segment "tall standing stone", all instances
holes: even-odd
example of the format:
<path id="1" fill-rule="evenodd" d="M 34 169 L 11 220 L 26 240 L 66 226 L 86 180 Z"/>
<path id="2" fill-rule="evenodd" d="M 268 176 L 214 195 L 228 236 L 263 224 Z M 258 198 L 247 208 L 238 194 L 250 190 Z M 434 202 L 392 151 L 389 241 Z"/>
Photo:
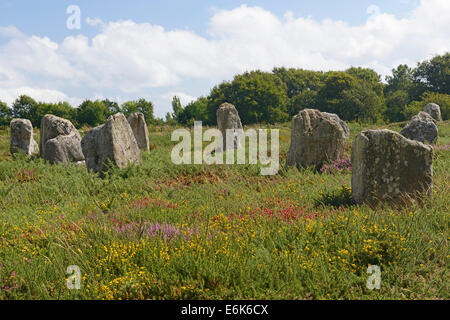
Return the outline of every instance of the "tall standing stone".
<path id="1" fill-rule="evenodd" d="M 438 136 L 438 128 L 435 122 L 436 122 L 428 113 L 424 112 L 419 112 L 419 114 L 415 115 L 411 120 L 408 125 L 403 128 L 400 133 L 405 137 L 409 139 L 419 141 L 423 143 L 429 143 L 433 144 L 436 143 Z"/>
<path id="2" fill-rule="evenodd" d="M 138 113 L 134 113 L 132 114 L 128 117 L 128 121 L 132 130 L 138 145 L 140 149 L 145 151 L 149 151 L 149 137 L 147 123 L 146 125 L 144 114 L 139 112 Z"/>
<path id="3" fill-rule="evenodd" d="M 367 203 L 372 206 L 379 202 L 402 203 L 410 199 L 419 199 L 426 195 L 431 193 L 433 185 L 432 180 L 432 170 L 433 148 L 420 142 L 407 139 L 398 133 L 390 130 L 371 130 L 362 132 L 354 139 L 352 150 L 352 192 L 354 200 L 358 203 Z"/>
<path id="4" fill-rule="evenodd" d="M 440 121 L 442 121 L 440 106 L 434 103 L 430 103 L 425 106 L 424 111 L 430 115 L 433 119 L 439 122 Z"/>
<path id="5" fill-rule="evenodd" d="M 29 119 L 13 119 L 10 124 L 10 151 L 13 156 L 17 153 L 21 151 L 30 156 L 35 155 L 39 153 L 39 149 L 38 145 L 34 139 L 33 134 L 33 127 Z"/>
<path id="6" fill-rule="evenodd" d="M 53 115 L 46 115 L 41 119 L 40 140 L 41 157 L 52 164 L 59 163 L 67 164 L 73 162 L 79 165 L 84 163 L 85 158 L 81 148 L 81 137 L 78 131 L 70 121 Z"/>
<path id="7" fill-rule="evenodd" d="M 345 138 L 347 139 L 349 137 L 350 133 L 349 127 L 348 126 L 344 120 L 340 119 L 340 117 L 336 114 L 332 113 L 322 112 L 322 115 L 324 115 L 337 122 L 340 124 L 342 129 L 343 129 Z"/>
<path id="8" fill-rule="evenodd" d="M 294 116 L 292 123 L 291 143 L 288 155 L 287 164 L 292 165 L 296 164 L 303 167 L 313 166 L 317 168 L 321 167 L 324 163 L 338 160 L 341 156 L 345 148 L 346 135 L 340 123 L 337 121 L 315 109 L 304 109 Z"/>
<path id="9" fill-rule="evenodd" d="M 234 132 L 232 140 L 227 144 L 227 130 L 241 130 L 243 129 L 241 121 L 237 110 L 233 104 L 227 103 L 223 103 L 218 109 L 216 113 L 217 119 L 218 128 L 221 132 L 223 137 L 223 145 L 225 150 L 235 149 L 239 147 L 239 132 Z"/>
<path id="10" fill-rule="evenodd" d="M 127 120 L 123 114 L 119 113 L 111 116 L 107 119 L 106 123 L 90 130 L 84 137 L 81 142 L 82 148 L 86 158 L 86 165 L 88 169 L 95 172 L 102 173 L 107 167 L 107 163 L 110 161 L 119 168 L 127 167 L 130 163 L 140 164 L 142 161 L 141 153 L 132 130 Z"/>

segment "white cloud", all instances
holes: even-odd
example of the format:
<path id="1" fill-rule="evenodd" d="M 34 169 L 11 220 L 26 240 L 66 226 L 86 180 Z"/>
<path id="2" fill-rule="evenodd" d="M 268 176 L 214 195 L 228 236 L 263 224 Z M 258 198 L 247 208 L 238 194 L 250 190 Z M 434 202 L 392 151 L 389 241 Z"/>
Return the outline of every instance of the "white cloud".
<path id="1" fill-rule="evenodd" d="M 317 21 L 309 17 L 296 17 L 289 11 L 281 18 L 262 8 L 243 5 L 232 10 L 216 10 L 209 22 L 208 38 L 187 30 L 166 30 L 161 26 L 127 20 L 104 22 L 97 18 L 87 20 L 91 26 L 101 26 L 96 36 L 90 39 L 82 35 L 68 37 L 59 43 L 47 37 L 25 36 L 14 26 L 0 27 L 0 35 L 10 39 L 0 47 L 0 100 L 10 101 L 16 93 L 36 88 L 34 94 L 45 100 L 56 99 L 79 99 L 66 96 L 90 96 L 121 97 L 125 100 L 141 97 L 156 96 L 161 105 L 156 105 L 155 112 L 160 116 L 171 110 L 170 103 L 172 96 L 176 94 L 186 101 L 201 93 L 196 90 L 189 92 L 192 79 L 208 83 L 231 79 L 234 74 L 253 69 L 271 70 L 275 66 L 297 67 L 320 70 L 341 69 L 356 65 L 369 66 L 384 75 L 400 63 L 414 64 L 419 61 L 450 50 L 450 0 L 422 0 L 406 18 L 400 18 L 383 12 L 376 6 L 369 7 L 366 23 L 354 27 L 343 21 L 326 20 Z M 177 92 L 176 87 L 183 87 L 184 92 Z M 160 92 L 168 92 L 166 98 Z M 158 88 L 158 93 L 152 92 Z"/>
<path id="2" fill-rule="evenodd" d="M 185 106 L 191 102 L 196 100 L 198 98 L 194 96 L 192 96 L 183 92 L 176 92 L 173 91 L 160 95 L 161 98 L 171 103 L 173 99 L 174 96 L 177 96 L 179 98 L 182 105 L 183 106 Z"/>
<path id="3" fill-rule="evenodd" d="M 5 27 L 0 26 L 0 36 L 3 37 L 21 37 L 24 35 L 14 26 L 10 25 Z"/>
<path id="4" fill-rule="evenodd" d="M 33 87 L 23 86 L 25 87 L 9 88 L 0 88 L 0 94 L 1 100 L 11 104 L 15 99 L 21 95 L 27 95 L 31 97 L 37 101 L 54 102 L 65 101 L 69 101 L 69 97 L 65 93 L 55 90 L 42 89 Z"/>

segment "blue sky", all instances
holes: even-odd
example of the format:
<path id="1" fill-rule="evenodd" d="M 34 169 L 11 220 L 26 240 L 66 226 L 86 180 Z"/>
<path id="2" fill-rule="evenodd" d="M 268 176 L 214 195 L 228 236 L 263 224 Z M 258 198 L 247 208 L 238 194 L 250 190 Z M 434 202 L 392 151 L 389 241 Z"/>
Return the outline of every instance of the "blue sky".
<path id="1" fill-rule="evenodd" d="M 120 102 L 141 97 L 151 99 L 155 104 L 156 115 L 162 117 L 169 111 L 171 97 L 176 94 L 186 103 L 199 96 L 208 94 L 212 86 L 224 80 L 230 80 L 237 73 L 247 70 L 259 69 L 269 71 L 275 66 L 298 67 L 319 70 L 342 69 L 355 65 L 371 67 L 384 76 L 399 63 L 414 65 L 419 61 L 450 50 L 450 0 L 357 1 L 317 0 L 241 1 L 235 0 L 145 1 L 141 0 L 119 1 L 110 0 L 78 1 L 43 0 L 39 1 L 0 0 L 0 100 L 11 103 L 18 94 L 25 93 L 33 96 L 37 99 L 51 101 L 66 100 L 75 105 L 86 98 L 110 98 Z M 70 30 L 65 26 L 69 15 L 65 12 L 69 5 L 78 5 L 81 11 L 81 30 Z"/>
<path id="2" fill-rule="evenodd" d="M 135 0 L 125 1 L 109 0 L 86 0 L 82 1 L 68 0 L 42 0 L 38 1 L 20 0 L 0 0 L 1 26 L 14 25 L 27 34 L 43 36 L 49 36 L 53 39 L 60 40 L 75 33 L 64 26 L 68 15 L 64 12 L 68 6 L 74 4 L 79 6 L 84 17 L 97 17 L 105 21 L 111 21 L 123 19 L 130 19 L 136 22 L 148 22 L 163 26 L 168 29 L 189 29 L 205 35 L 208 22 L 215 9 L 232 9 L 244 4 L 251 6 L 259 6 L 281 17 L 286 11 L 292 11 L 295 16 L 310 16 L 319 20 L 325 19 L 342 20 L 355 25 L 365 22 L 368 15 L 366 11 L 369 6 L 376 5 L 382 10 L 402 17 L 407 16 L 418 2 L 413 0 L 345 0 L 341 1 L 337 0 L 255 0 L 251 1 L 231 0 L 167 0 L 163 1 Z M 85 25 L 79 32 L 91 36 L 95 34 L 95 30 Z"/>

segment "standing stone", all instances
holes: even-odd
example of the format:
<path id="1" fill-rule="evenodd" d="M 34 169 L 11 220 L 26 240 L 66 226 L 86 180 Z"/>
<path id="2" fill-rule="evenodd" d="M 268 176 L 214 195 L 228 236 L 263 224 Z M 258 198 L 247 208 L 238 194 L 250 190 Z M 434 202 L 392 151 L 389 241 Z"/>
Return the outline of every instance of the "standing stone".
<path id="1" fill-rule="evenodd" d="M 349 128 L 345 121 L 341 120 L 339 116 L 336 114 L 332 113 L 322 112 L 322 115 L 324 115 L 337 122 L 340 124 L 344 132 L 345 137 L 347 140 L 348 136 L 349 138 L 350 132 Z"/>
<path id="2" fill-rule="evenodd" d="M 234 132 L 233 138 L 231 142 L 227 144 L 227 130 L 241 130 L 243 129 L 241 121 L 238 112 L 235 107 L 235 106 L 229 103 L 223 103 L 216 112 L 218 128 L 222 133 L 224 150 L 235 149 L 239 147 L 239 136 L 240 132 Z"/>
<path id="3" fill-rule="evenodd" d="M 432 192 L 432 170 L 433 148 L 420 142 L 407 139 L 398 133 L 390 130 L 371 130 L 362 132 L 354 139 L 352 150 L 352 191 L 353 199 L 358 203 L 367 203 L 371 205 L 387 201 L 394 204 L 402 204 L 409 199 L 419 199 L 423 196 Z"/>
<path id="4" fill-rule="evenodd" d="M 143 114 L 139 112 L 138 113 L 134 113 L 129 116 L 128 121 L 130 125 L 138 145 L 140 149 L 145 151 L 149 151 L 149 137 L 147 123 L 146 125 L 144 114 Z"/>
<path id="5" fill-rule="evenodd" d="M 304 109 L 294 116 L 292 124 L 291 143 L 288 155 L 287 164 L 292 165 L 297 164 L 304 167 L 313 166 L 317 168 L 321 167 L 324 163 L 338 160 L 344 151 L 346 136 L 341 124 L 328 116 L 315 109 Z"/>
<path id="6" fill-rule="evenodd" d="M 403 128 L 400 133 L 405 137 L 409 139 L 419 141 L 423 143 L 429 143 L 433 144 L 436 143 L 438 136 L 438 128 L 435 122 L 436 122 L 428 113 L 424 112 L 419 112 L 419 114 L 415 115 L 411 120 L 408 125 Z"/>
<path id="7" fill-rule="evenodd" d="M 10 151 L 13 156 L 20 151 L 22 151 L 29 156 L 31 156 L 39 153 L 39 149 L 38 145 L 34 139 L 33 134 L 33 127 L 29 119 L 13 119 L 10 124 Z"/>
<path id="8" fill-rule="evenodd" d="M 59 163 L 67 164 L 73 162 L 79 165 L 84 164 L 85 157 L 84 156 L 81 147 L 81 137 L 78 131 L 70 121 L 53 115 L 46 115 L 41 119 L 40 140 L 41 157 L 52 164 Z"/>
<path id="9" fill-rule="evenodd" d="M 433 119 L 439 122 L 440 121 L 442 121 L 440 106 L 434 103 L 430 103 L 425 106 L 424 111 L 430 115 Z"/>
<path id="10" fill-rule="evenodd" d="M 104 172 L 107 167 L 107 162 L 110 161 L 119 168 L 125 168 L 131 163 L 140 164 L 142 161 L 141 153 L 132 130 L 125 116 L 121 112 L 111 116 L 107 119 L 106 123 L 90 130 L 81 141 L 82 149 L 86 157 L 86 165 L 89 170 L 100 173 Z"/>

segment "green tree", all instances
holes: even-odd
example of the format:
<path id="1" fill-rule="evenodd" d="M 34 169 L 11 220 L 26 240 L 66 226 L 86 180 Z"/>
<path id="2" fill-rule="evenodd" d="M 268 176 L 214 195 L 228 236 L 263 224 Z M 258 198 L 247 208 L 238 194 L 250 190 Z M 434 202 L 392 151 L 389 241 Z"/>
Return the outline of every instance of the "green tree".
<path id="1" fill-rule="evenodd" d="M 337 72 L 333 71 L 328 73 L 324 85 L 319 91 L 317 101 L 318 99 L 319 110 L 328 112 L 335 113 L 342 119 L 348 121 L 356 120 L 373 122 L 379 120 L 384 109 L 384 102 L 383 95 L 374 88 L 374 82 L 360 77 L 356 77 L 347 72 Z"/>
<path id="2" fill-rule="evenodd" d="M 173 112 L 171 116 L 171 118 L 178 121 L 179 114 L 183 111 L 183 106 L 182 108 L 181 102 L 179 98 L 180 97 L 174 96 L 172 100 L 172 106 Z"/>
<path id="3" fill-rule="evenodd" d="M 392 93 L 401 90 L 406 92 L 410 94 L 412 89 L 415 85 L 414 83 L 413 70 L 408 65 L 402 64 L 395 69 L 392 69 L 392 76 L 386 76 L 386 80 L 387 84 L 385 88 L 385 94 Z"/>
<path id="4" fill-rule="evenodd" d="M 64 118 L 69 120 L 75 124 L 76 121 L 77 109 L 73 108 L 68 102 L 57 102 L 59 103 L 51 104 L 47 104 L 47 111 L 42 115 L 48 114 L 52 114 L 56 116 Z"/>
<path id="5" fill-rule="evenodd" d="M 271 123 L 280 122 L 288 120 L 287 105 L 288 98 L 286 92 L 286 86 L 279 77 L 270 73 L 257 71 L 247 72 L 241 75 L 237 75 L 231 83 L 224 82 L 220 85 L 213 88 L 209 97 L 208 107 L 208 119 L 211 124 L 216 124 L 216 112 L 221 103 L 228 102 L 236 106 L 243 124 L 249 124 L 266 122 Z"/>
<path id="6" fill-rule="evenodd" d="M 373 70 L 369 68 L 353 67 L 346 70 L 346 74 L 347 73 L 364 83 L 372 89 L 380 98 L 384 98 L 384 85 L 381 81 L 381 76 Z"/>
<path id="7" fill-rule="evenodd" d="M 291 68 L 289 69 L 283 68 L 274 68 L 273 74 L 277 76 L 285 83 L 287 91 L 286 90 L 288 98 L 292 98 L 297 95 L 306 91 L 313 91 L 317 92 L 322 85 L 325 77 L 323 72 Z"/>
<path id="8" fill-rule="evenodd" d="M 194 121 L 201 121 L 206 124 L 210 124 L 210 120 L 208 118 L 208 111 L 207 109 L 209 100 L 205 97 L 200 97 L 195 101 L 191 102 L 182 110 L 178 116 L 178 123 L 186 125 L 192 125 Z"/>
<path id="9" fill-rule="evenodd" d="M 281 79 L 285 83 L 287 90 L 287 95 L 289 99 L 287 103 L 287 111 L 290 117 L 296 114 L 301 110 L 308 108 L 317 108 L 317 94 L 319 90 L 323 85 L 325 77 L 323 72 L 291 68 L 289 69 L 283 68 L 274 68 L 273 73 Z"/>
<path id="10" fill-rule="evenodd" d="M 413 72 L 414 70 L 407 65 L 403 64 L 392 70 L 392 76 L 386 76 L 387 85 L 385 86 L 384 91 L 386 99 L 386 107 L 385 118 L 390 122 L 406 121 L 405 112 L 407 105 L 412 102 L 417 92 L 417 86 L 414 82 Z"/>
<path id="11" fill-rule="evenodd" d="M 127 118 L 130 114 L 138 112 L 138 106 L 137 101 L 126 101 L 128 102 L 124 102 L 121 106 L 121 111 Z"/>
<path id="12" fill-rule="evenodd" d="M 342 99 L 341 104 L 346 107 L 342 109 L 344 120 L 356 120 L 362 122 L 367 122 L 374 123 L 382 119 L 385 107 L 383 97 L 378 95 L 373 89 L 369 83 L 362 81 L 358 81 L 355 86 L 342 92 Z"/>
<path id="13" fill-rule="evenodd" d="M 436 56 L 430 60 L 419 63 L 417 67 L 413 73 L 414 81 L 419 88 L 420 95 L 427 91 L 431 92 L 435 92 L 443 94 L 450 94 L 450 52 L 443 55 Z"/>
<path id="14" fill-rule="evenodd" d="M 74 123 L 76 126 L 77 122 L 77 109 L 73 108 L 70 104 L 66 102 L 50 103 L 41 102 L 37 102 L 29 96 L 21 95 L 13 104 L 13 108 L 12 113 L 15 118 L 22 118 L 29 119 L 34 127 L 39 127 L 42 119 L 46 114 L 50 114 L 67 119 Z"/>
<path id="15" fill-rule="evenodd" d="M 344 72 L 329 72 L 326 79 L 323 87 L 319 90 L 318 97 L 319 110 L 327 112 L 335 113 L 345 120 L 354 120 L 354 110 L 348 110 L 348 106 L 343 103 L 343 92 L 348 91 L 356 87 L 357 81 L 354 77 Z"/>
<path id="16" fill-rule="evenodd" d="M 8 126 L 10 123 L 12 119 L 12 111 L 7 105 L 7 104 L 1 101 L 0 102 L 0 126 Z"/>
<path id="17" fill-rule="evenodd" d="M 108 116 L 113 115 L 117 113 L 121 112 L 121 109 L 118 103 L 110 100 L 109 99 L 105 99 L 102 101 L 105 106 L 106 106 Z"/>
<path id="18" fill-rule="evenodd" d="M 290 99 L 287 106 L 288 112 L 289 115 L 292 116 L 296 115 L 300 111 L 307 108 L 318 109 L 318 92 L 313 90 L 306 90 L 297 94 Z"/>
<path id="19" fill-rule="evenodd" d="M 153 106 L 152 102 L 148 101 L 143 98 L 142 98 L 137 101 L 130 101 L 123 103 L 121 107 L 122 111 L 125 115 L 127 117 L 131 114 L 136 112 L 140 112 L 143 113 L 147 124 L 150 124 L 155 122 L 155 120 L 153 112 Z"/>
<path id="20" fill-rule="evenodd" d="M 418 112 L 423 111 L 425 106 L 430 103 L 435 103 L 440 106 L 441 110 L 442 117 L 444 121 L 450 119 L 450 95 L 433 92 L 425 92 L 422 96 L 420 101 L 413 101 L 406 107 L 404 111 L 404 115 L 405 119 L 409 119 L 413 116 L 417 114 Z"/>
<path id="21" fill-rule="evenodd" d="M 12 117 L 17 118 L 29 119 L 32 123 L 33 126 L 40 126 L 40 119 L 37 111 L 38 103 L 32 98 L 26 95 L 22 95 L 16 99 L 12 106 Z"/>
<path id="22" fill-rule="evenodd" d="M 386 108 L 385 115 L 386 119 L 390 122 L 400 122 L 406 120 L 405 113 L 406 106 L 411 102 L 410 97 L 407 92 L 407 91 L 399 89 L 398 91 L 390 92 L 386 99 Z"/>
<path id="23" fill-rule="evenodd" d="M 213 87 L 207 99 L 208 104 L 207 105 L 207 113 L 208 125 L 216 125 L 217 123 L 216 112 L 220 105 L 230 99 L 232 90 L 231 86 L 231 82 L 227 82 L 225 81 L 220 84 Z"/>
<path id="24" fill-rule="evenodd" d="M 104 123 L 106 120 L 109 113 L 107 107 L 103 102 L 98 100 L 94 101 L 89 100 L 85 100 L 78 108 L 77 115 L 77 121 L 80 126 L 87 125 L 93 127 Z"/>

